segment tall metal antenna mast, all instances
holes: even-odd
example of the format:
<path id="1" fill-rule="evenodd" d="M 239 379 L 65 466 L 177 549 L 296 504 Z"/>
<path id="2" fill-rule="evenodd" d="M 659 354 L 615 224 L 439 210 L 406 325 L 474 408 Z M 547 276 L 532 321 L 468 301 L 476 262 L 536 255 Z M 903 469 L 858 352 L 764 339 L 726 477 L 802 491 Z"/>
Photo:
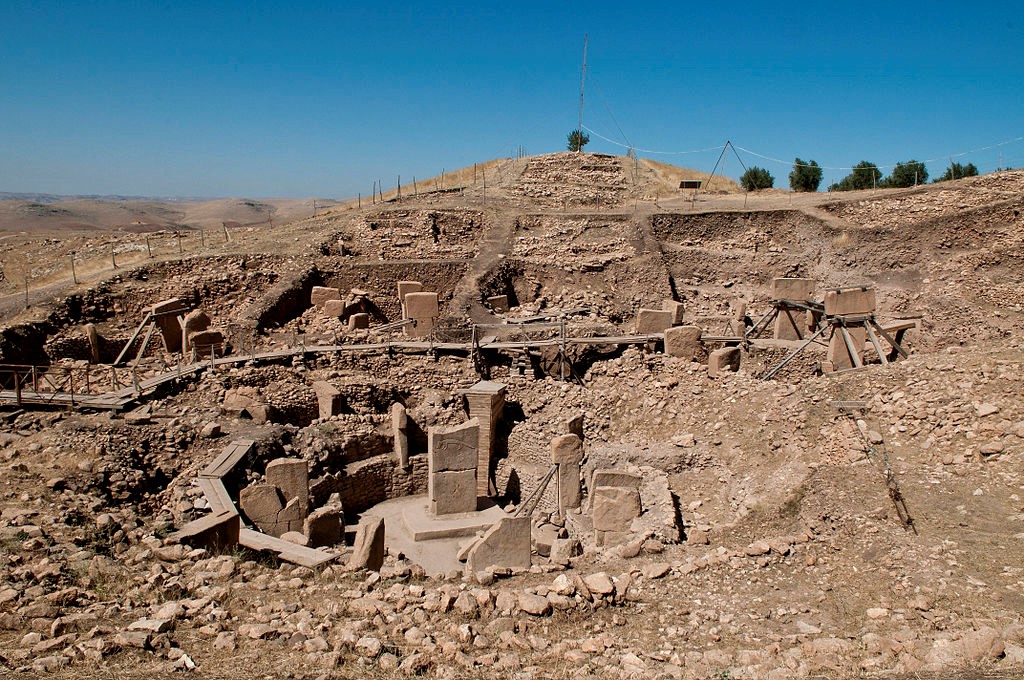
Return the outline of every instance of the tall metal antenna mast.
<path id="1" fill-rule="evenodd" d="M 578 123 L 577 132 L 579 136 L 577 141 L 582 141 L 583 135 L 582 128 L 584 97 L 584 91 L 586 68 L 586 61 L 588 38 L 588 34 L 585 33 L 583 52 L 583 58 L 581 72 L 580 98 Z M 579 144 L 577 151 L 582 153 L 582 144 Z"/>

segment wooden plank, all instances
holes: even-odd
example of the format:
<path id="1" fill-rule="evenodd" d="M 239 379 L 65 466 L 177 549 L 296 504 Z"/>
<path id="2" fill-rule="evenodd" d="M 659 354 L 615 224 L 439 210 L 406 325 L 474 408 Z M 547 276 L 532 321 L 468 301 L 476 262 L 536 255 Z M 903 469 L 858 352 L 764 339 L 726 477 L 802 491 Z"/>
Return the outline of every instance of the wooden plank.
<path id="1" fill-rule="evenodd" d="M 223 450 L 210 464 L 199 473 L 199 478 L 219 479 L 232 470 L 235 466 L 251 449 L 255 443 L 252 439 L 242 439 L 231 442 Z"/>
<path id="2" fill-rule="evenodd" d="M 327 553 L 321 550 L 298 545 L 248 528 L 241 528 L 239 532 L 239 544 L 253 550 L 274 552 L 280 559 L 309 568 L 314 568 L 334 560 L 336 556 Z"/>
<path id="3" fill-rule="evenodd" d="M 908 320 L 906 321 L 899 321 L 885 324 L 881 324 L 881 326 L 886 332 L 891 333 L 902 330 L 916 329 L 919 323 L 915 320 Z"/>
<path id="4" fill-rule="evenodd" d="M 860 353 L 845 326 L 838 326 L 845 344 L 848 350 L 849 355 L 854 367 L 859 368 L 863 367 L 860 357 Z"/>
<path id="5" fill-rule="evenodd" d="M 142 322 L 130 338 L 112 365 L 116 366 L 119 365 L 133 343 L 146 325 L 152 318 L 152 312 L 150 311 L 146 313 L 146 314 Z"/>
<path id="6" fill-rule="evenodd" d="M 883 351 L 878 339 L 871 325 L 866 323 L 865 325 L 867 336 L 880 359 L 882 364 L 886 365 L 890 363 L 886 355 Z"/>
<path id="7" fill-rule="evenodd" d="M 224 512 L 238 512 L 234 503 L 220 479 L 204 478 L 197 478 L 197 482 L 204 495 L 211 506 L 211 511 L 216 514 Z"/>

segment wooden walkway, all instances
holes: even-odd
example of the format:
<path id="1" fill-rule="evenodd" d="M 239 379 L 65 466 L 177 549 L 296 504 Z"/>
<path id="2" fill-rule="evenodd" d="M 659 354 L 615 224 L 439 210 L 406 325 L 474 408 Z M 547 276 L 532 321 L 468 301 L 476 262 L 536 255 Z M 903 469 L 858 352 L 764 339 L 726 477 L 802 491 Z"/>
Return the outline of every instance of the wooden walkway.
<path id="1" fill-rule="evenodd" d="M 664 333 L 607 337 L 572 337 L 514 341 L 502 340 L 483 341 L 476 344 L 465 342 L 398 341 L 340 345 L 310 345 L 209 359 L 179 366 L 155 376 L 140 380 L 133 384 L 103 393 L 55 391 L 40 391 L 26 388 L 0 390 L 0 403 L 24 406 L 61 406 L 79 409 L 102 410 L 121 410 L 163 385 L 199 374 L 206 370 L 253 362 L 278 361 L 292 357 L 323 354 L 369 352 L 445 353 L 453 352 L 470 354 L 475 349 L 483 351 L 520 351 L 538 348 L 567 345 L 640 345 L 664 341 Z M 45 373 L 55 367 L 38 367 L 39 372 Z"/>

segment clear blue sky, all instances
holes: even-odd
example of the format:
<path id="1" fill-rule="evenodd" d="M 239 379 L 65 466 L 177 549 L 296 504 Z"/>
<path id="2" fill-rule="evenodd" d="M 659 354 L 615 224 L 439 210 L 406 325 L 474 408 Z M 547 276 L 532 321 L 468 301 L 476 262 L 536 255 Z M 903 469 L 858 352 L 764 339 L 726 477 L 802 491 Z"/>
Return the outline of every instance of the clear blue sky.
<path id="1" fill-rule="evenodd" d="M 1024 136 L 1024 6 L 1019 2 L 874 3 L 588 2 L 567 9 L 548 2 L 456 3 L 68 2 L 0 0 L 0 191 L 266 197 L 345 197 L 368 193 L 375 177 L 393 187 L 397 175 L 421 178 L 513 152 L 520 144 L 531 154 L 564 150 L 566 134 L 576 126 L 583 34 L 590 36 L 584 125 L 616 141 L 624 135 L 637 148 L 673 152 L 719 146 L 727 139 L 748 150 L 790 162 L 796 155 L 828 167 L 847 167 L 865 159 L 886 167 L 900 160 L 936 158 Z M 718 153 L 644 156 L 710 171 Z M 1024 140 L 1001 147 L 1004 165 L 1024 168 Z M 999 149 L 959 157 L 991 172 L 999 162 Z M 747 155 L 743 160 L 769 168 L 783 187 L 789 167 Z M 587 151 L 625 152 L 594 136 Z M 736 176 L 740 167 L 731 157 L 725 171 Z M 826 169 L 826 183 L 846 173 Z M 943 171 L 938 161 L 928 166 L 934 176 Z"/>

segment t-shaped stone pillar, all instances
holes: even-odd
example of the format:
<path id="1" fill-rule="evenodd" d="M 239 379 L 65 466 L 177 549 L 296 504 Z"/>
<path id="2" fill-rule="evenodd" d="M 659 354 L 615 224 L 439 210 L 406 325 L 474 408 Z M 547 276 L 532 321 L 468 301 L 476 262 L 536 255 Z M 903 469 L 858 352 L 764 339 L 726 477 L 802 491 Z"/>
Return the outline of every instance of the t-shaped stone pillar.
<path id="1" fill-rule="evenodd" d="M 579 508 L 581 504 L 581 487 L 580 478 L 583 455 L 583 448 L 581 439 L 575 434 L 566 434 L 554 438 L 551 443 L 551 453 L 552 463 L 558 465 L 557 480 L 559 512 L 563 512 L 569 509 Z"/>
<path id="2" fill-rule="evenodd" d="M 490 496 L 494 489 L 490 473 L 490 466 L 495 446 L 496 431 L 502 417 L 505 398 L 505 385 L 490 381 L 480 381 L 464 392 L 467 401 L 470 418 L 479 421 L 479 434 L 477 476 L 477 496 Z"/>

